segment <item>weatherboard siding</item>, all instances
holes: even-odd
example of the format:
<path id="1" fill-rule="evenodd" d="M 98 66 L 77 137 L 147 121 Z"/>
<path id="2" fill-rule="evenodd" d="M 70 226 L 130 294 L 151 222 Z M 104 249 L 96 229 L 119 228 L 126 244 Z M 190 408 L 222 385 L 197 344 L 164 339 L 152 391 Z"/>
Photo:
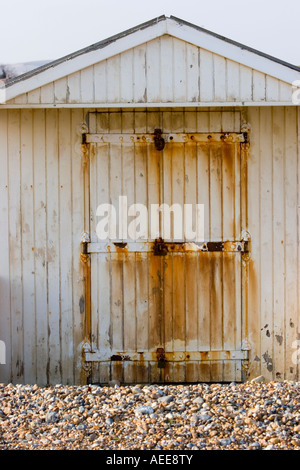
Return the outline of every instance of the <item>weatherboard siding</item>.
<path id="1" fill-rule="evenodd" d="M 299 143 L 299 108 L 263 108 L 255 107 L 247 109 L 247 118 L 251 127 L 250 138 L 250 152 L 248 162 L 248 227 L 251 237 L 251 249 L 248 270 L 249 274 L 248 309 L 248 321 L 244 328 L 246 329 L 250 348 L 250 376 L 262 374 L 268 380 L 299 380 L 299 251 L 298 247 L 299 231 Z"/>
<path id="2" fill-rule="evenodd" d="M 80 257 L 80 239 L 84 226 L 83 164 L 80 148 L 80 128 L 87 110 L 38 110 L 0 110 L 0 237 L 2 249 L 0 253 L 0 340 L 5 341 L 7 364 L 0 366 L 0 381 L 20 383 L 79 383 L 82 378 L 81 349 L 85 331 L 84 286 L 84 272 Z M 249 259 L 245 258 L 248 268 L 248 294 L 245 300 L 247 311 L 241 327 L 246 346 L 250 348 L 250 377 L 262 374 L 268 379 L 284 379 L 299 380 L 299 354 L 297 350 L 300 329 L 299 320 L 299 197 L 300 113 L 297 107 L 251 107 L 242 110 L 242 119 L 250 124 L 250 144 L 248 160 L 248 191 L 247 228 L 251 237 L 251 248 Z M 239 112 L 203 112 L 187 111 L 171 115 L 150 113 L 148 121 L 155 127 L 157 119 L 174 130 L 213 132 L 238 130 L 240 126 Z M 112 128 L 125 119 L 122 129 L 143 132 L 141 113 L 123 113 L 122 118 L 117 113 L 103 114 L 103 122 Z M 142 292 L 144 288 L 142 277 L 137 285 Z M 107 281 L 105 277 L 99 289 L 104 289 Z M 139 340 L 144 336 L 141 328 Z M 178 127 L 180 122 L 184 122 L 184 127 Z"/>
<path id="3" fill-rule="evenodd" d="M 156 103 L 172 104 L 227 103 L 291 103 L 291 85 L 266 74 L 171 36 L 163 36 L 135 47 L 95 64 L 61 78 L 53 82 L 21 95 L 7 102 L 8 105 L 80 105 L 84 106 L 91 104 L 100 106 L 109 105 L 148 104 L 152 106 Z"/>
<path id="4" fill-rule="evenodd" d="M 83 223 L 83 175 L 78 127 L 83 120 L 83 110 L 0 110 L 1 195 L 0 202 L 2 250 L 0 256 L 0 337 L 6 344 L 6 366 L 0 366 L 1 382 L 28 383 L 72 383 L 80 381 L 80 368 L 77 363 L 80 358 L 81 351 L 77 352 L 78 343 L 82 340 L 84 310 L 80 307 L 84 293 L 84 282 L 80 258 L 80 240 Z"/>

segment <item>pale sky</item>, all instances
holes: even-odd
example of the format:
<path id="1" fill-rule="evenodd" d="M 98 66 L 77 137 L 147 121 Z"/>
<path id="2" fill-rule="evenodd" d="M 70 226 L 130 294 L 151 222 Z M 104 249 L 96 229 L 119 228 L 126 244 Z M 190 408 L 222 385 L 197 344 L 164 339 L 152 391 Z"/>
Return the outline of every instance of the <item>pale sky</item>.
<path id="1" fill-rule="evenodd" d="M 0 0 L 0 64 L 7 64 L 40 60 L 54 60 L 120 32 L 161 15 L 175 16 L 283 60 L 300 66 L 300 0 L 147 0 L 12 0 Z"/>

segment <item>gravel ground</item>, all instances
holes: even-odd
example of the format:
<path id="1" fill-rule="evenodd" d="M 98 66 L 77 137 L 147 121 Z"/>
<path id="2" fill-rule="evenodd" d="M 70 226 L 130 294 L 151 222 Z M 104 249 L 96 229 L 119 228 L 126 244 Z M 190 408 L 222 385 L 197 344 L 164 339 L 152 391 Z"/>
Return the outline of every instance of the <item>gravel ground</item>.
<path id="1" fill-rule="evenodd" d="M 58 385 L 51 387 L 40 388 L 36 385 L 24 385 L 0 384 L 0 450 L 28 450 L 33 449 L 76 450 L 198 450 L 233 449 L 300 450 L 300 382 L 274 382 L 264 383 L 252 381 L 240 384 L 146 385 L 124 386 L 99 386 L 95 385 L 73 386 Z"/>

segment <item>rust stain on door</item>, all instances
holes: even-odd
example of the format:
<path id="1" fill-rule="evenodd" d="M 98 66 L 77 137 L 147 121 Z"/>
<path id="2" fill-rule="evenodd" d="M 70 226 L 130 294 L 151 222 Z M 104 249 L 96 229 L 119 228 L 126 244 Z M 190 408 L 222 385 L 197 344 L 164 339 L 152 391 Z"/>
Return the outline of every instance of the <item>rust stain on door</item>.
<path id="1" fill-rule="evenodd" d="M 179 242 L 158 237 L 154 240 L 149 238 L 144 242 L 145 252 L 131 251 L 130 243 L 110 240 L 111 251 L 107 259 L 109 276 L 109 291 L 103 308 L 99 306 L 98 324 L 110 324 L 110 351 L 102 354 L 100 343 L 94 357 L 109 364 L 106 380 L 173 382 L 212 380 L 240 380 L 239 370 L 243 359 L 239 354 L 242 340 L 241 325 L 241 312 L 238 307 L 241 303 L 241 273 L 242 254 L 248 249 L 238 232 L 241 222 L 241 175 L 235 173 L 240 171 L 240 143 L 230 139 L 230 133 L 227 138 L 217 142 L 204 142 L 199 139 L 188 139 L 188 143 L 173 142 L 168 138 L 158 146 L 144 142 L 138 144 L 127 142 L 125 153 L 122 143 L 113 143 L 114 157 L 118 154 L 123 167 L 122 158 L 132 152 L 136 167 L 142 166 L 144 186 L 138 186 L 140 170 L 131 172 L 131 184 L 128 184 L 129 169 L 121 175 L 120 188 L 126 185 L 129 198 L 138 202 L 139 197 L 148 204 L 148 211 L 151 204 L 172 203 L 174 198 L 185 203 L 207 203 L 207 223 L 209 236 L 204 245 L 199 245 L 184 239 Z M 207 188 L 206 200 L 190 200 L 187 191 L 188 184 L 195 184 L 189 194 L 204 194 L 203 188 Z M 196 172 L 194 180 L 191 172 L 186 179 L 186 168 L 189 164 Z M 101 193 L 102 187 L 91 187 L 89 191 Z M 96 162 L 95 157 L 91 163 L 91 173 Z M 86 267 L 86 280 L 90 275 Z M 92 253 L 96 261 L 99 255 Z M 247 175 L 243 165 L 243 176 Z M 207 167 L 211 171 L 200 171 Z M 88 357 L 93 360 L 92 352 Z M 108 153 L 108 160 L 113 157 Z"/>

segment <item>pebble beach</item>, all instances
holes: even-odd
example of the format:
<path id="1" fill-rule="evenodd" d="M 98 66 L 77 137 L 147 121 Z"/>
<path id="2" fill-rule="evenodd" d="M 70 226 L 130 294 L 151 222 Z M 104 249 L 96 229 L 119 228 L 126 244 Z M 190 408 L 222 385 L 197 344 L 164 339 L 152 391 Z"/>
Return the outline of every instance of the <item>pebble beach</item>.
<path id="1" fill-rule="evenodd" d="M 0 450 L 185 450 L 300 450 L 300 382 L 270 382 L 252 381 L 241 384 L 234 383 L 228 384 L 138 385 L 121 385 L 113 384 L 109 386 L 94 385 L 76 386 L 59 385 L 41 388 L 37 385 L 0 384 Z"/>

